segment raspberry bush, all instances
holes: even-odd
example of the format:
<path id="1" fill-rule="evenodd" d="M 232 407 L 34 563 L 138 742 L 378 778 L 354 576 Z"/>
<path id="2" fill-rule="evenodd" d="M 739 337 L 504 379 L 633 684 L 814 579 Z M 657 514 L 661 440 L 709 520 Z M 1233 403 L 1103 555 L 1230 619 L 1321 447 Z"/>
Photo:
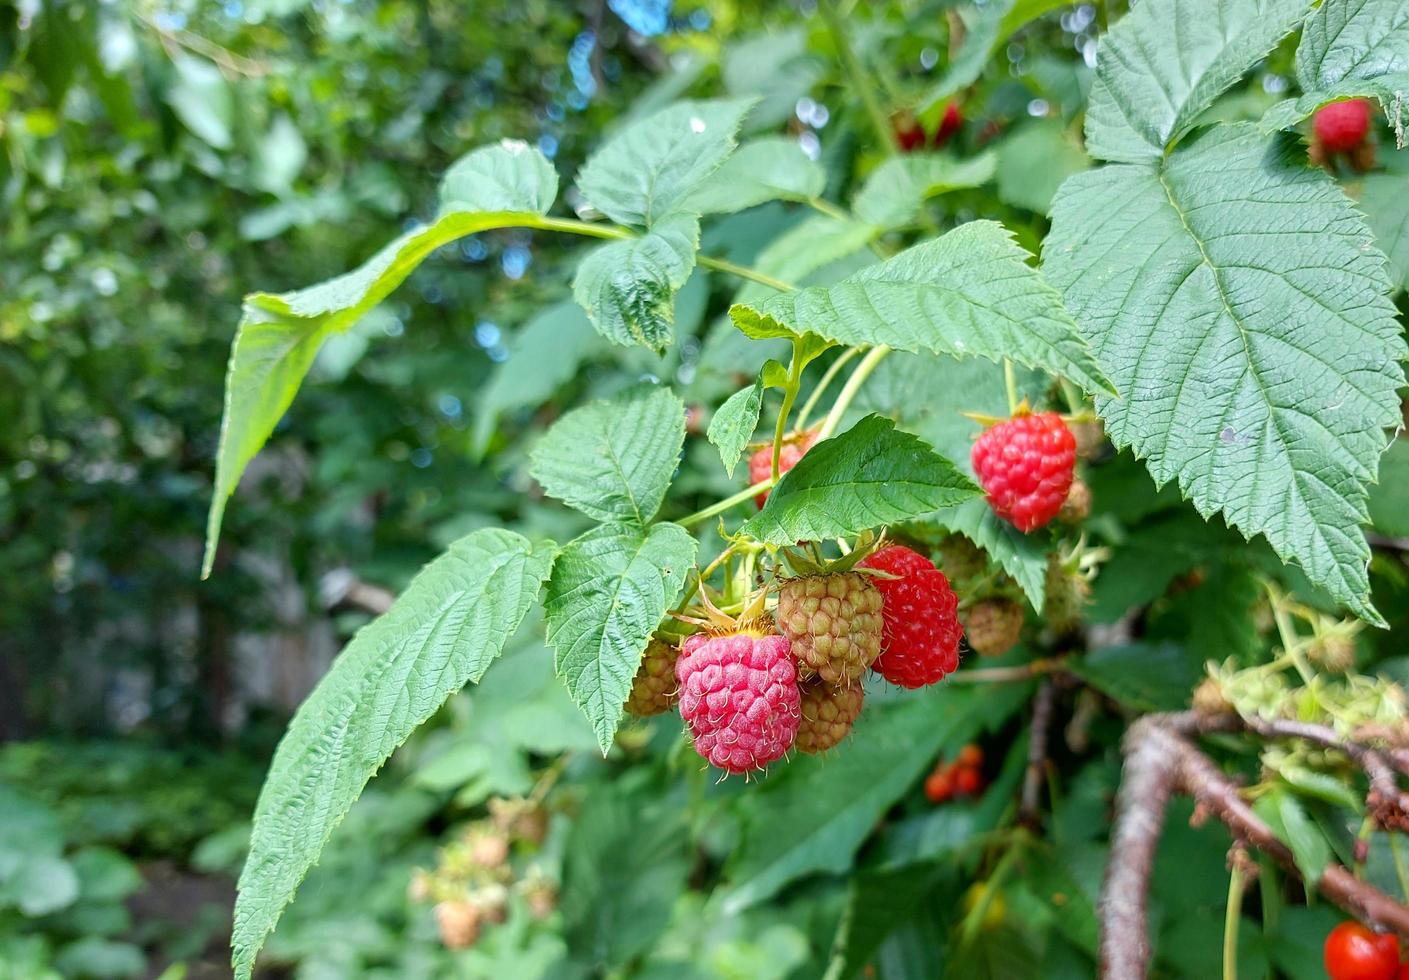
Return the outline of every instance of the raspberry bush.
<path id="1" fill-rule="evenodd" d="M 295 717 L 272 763 L 255 819 L 235 916 L 234 967 L 243 980 L 302 880 L 374 772 L 460 688 L 546 647 L 537 677 L 572 700 L 593 751 L 568 752 L 549 727 L 513 765 L 468 752 L 464 781 L 501 779 L 537 809 L 547 797 L 567 824 L 561 886 L 496 863 L 495 915 L 454 890 L 431 895 L 445 946 L 478 951 L 495 929 L 512 936 L 515 900 L 564 925 L 565 961 L 581 972 L 645 976 L 702 935 L 787 922 L 761 949 L 795 948 L 791 975 L 976 976 L 1147 975 L 1213 976 L 1222 962 L 1294 974 L 1286 939 L 1331 930 L 1340 909 L 1406 933 L 1400 833 L 1408 827 L 1404 662 L 1386 659 L 1405 617 L 1402 289 L 1409 277 L 1402 189 L 1406 22 L 1399 0 L 1188 0 L 1113 8 L 990 1 L 921 18 L 904 4 L 838 6 L 826 0 L 720 52 L 676 51 L 675 66 L 575 169 L 514 138 L 472 148 L 444 174 L 434 211 L 351 272 L 295 292 L 249 294 L 231 353 L 204 570 L 212 571 L 226 504 L 318 359 L 423 266 L 483 237 L 575 243 L 532 294 L 505 284 L 468 315 L 523 323 L 491 358 L 474 355 L 485 427 L 452 450 L 499 496 L 443 524 L 461 531 L 347 647 Z M 1158 836 L 1170 798 L 1193 797 L 1204 824 Z M 1147 904 L 1155 855 L 1190 878 Z M 493 753 L 527 707 L 475 752 Z M 1335 116 L 1363 106 L 1365 133 Z M 1262 942 L 1239 942 L 1254 910 Z M 1254 877 L 1263 900 L 1238 912 Z M 1288 903 L 1320 888 L 1330 904 Z"/>

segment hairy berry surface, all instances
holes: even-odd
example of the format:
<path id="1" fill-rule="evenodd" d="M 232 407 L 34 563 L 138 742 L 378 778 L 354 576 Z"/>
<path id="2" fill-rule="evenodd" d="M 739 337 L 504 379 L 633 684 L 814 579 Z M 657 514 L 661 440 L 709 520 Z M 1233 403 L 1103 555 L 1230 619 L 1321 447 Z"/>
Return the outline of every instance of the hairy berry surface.
<path id="1" fill-rule="evenodd" d="M 972 447 L 971 462 L 994 512 L 1025 533 L 1050 523 L 1057 515 L 1066 499 L 1073 480 L 1076 449 L 1075 439 L 1059 415 L 1048 412 L 1020 416 L 995 425 L 984 432 Z"/>
<path id="2" fill-rule="evenodd" d="M 786 581 L 779 589 L 776 616 L 779 629 L 791 642 L 793 654 L 803 676 L 815 675 L 831 686 L 847 686 L 857 681 L 880 653 L 882 637 L 882 596 L 869 577 L 860 573 L 849 572 L 840 574 L 810 575 Z"/>
<path id="3" fill-rule="evenodd" d="M 893 545 L 881 549 L 861 562 L 862 566 L 888 573 L 896 578 L 876 578 L 875 583 L 883 598 L 883 629 L 882 652 L 871 667 L 889 681 L 907 688 L 916 688 L 934 683 L 958 667 L 958 648 L 962 630 L 957 617 L 957 599 L 946 578 L 929 559 L 904 546 Z"/>
<path id="4" fill-rule="evenodd" d="M 785 636 L 747 631 L 717 636 L 699 634 L 686 638 L 675 666 L 680 689 L 679 706 L 698 753 L 715 766 L 730 773 L 741 774 L 760 769 L 783 756 L 796 739 L 800 717 L 800 696 L 789 642 Z"/>

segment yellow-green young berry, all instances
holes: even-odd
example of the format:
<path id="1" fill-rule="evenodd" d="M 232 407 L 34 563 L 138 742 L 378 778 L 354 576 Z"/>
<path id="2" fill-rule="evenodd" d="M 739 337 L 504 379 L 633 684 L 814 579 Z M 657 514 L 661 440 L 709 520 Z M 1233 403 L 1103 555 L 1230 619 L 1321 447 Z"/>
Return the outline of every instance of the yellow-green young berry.
<path id="1" fill-rule="evenodd" d="M 969 646 L 982 656 L 997 656 L 1005 653 L 1019 642 L 1024 619 L 1024 612 L 1021 604 L 1009 599 L 998 598 L 980 601 L 968 609 L 962 617 Z"/>
<path id="2" fill-rule="evenodd" d="M 626 711 L 639 717 L 649 717 L 663 713 L 671 708 L 678 700 L 678 684 L 675 674 L 675 666 L 679 652 L 678 647 L 657 638 L 652 638 L 643 654 L 641 662 L 633 681 L 631 691 L 625 703 Z"/>
<path id="3" fill-rule="evenodd" d="M 824 752 L 840 743 L 849 733 L 862 708 L 864 691 L 860 683 L 838 688 L 830 685 L 818 678 L 800 684 L 800 722 L 794 746 L 801 752 L 811 754 Z"/>
<path id="4" fill-rule="evenodd" d="M 855 572 L 805 576 L 787 581 L 779 588 L 776 618 L 779 631 L 789 639 L 803 679 L 815 676 L 833 687 L 854 685 L 880 653 L 882 634 L 882 595 L 866 575 Z"/>

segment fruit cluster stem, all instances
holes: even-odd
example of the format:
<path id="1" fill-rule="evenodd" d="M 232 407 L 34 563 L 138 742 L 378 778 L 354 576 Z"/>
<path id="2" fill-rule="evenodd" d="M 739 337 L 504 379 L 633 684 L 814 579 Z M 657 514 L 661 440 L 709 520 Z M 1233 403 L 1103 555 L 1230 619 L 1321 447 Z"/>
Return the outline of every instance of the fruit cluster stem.
<path id="1" fill-rule="evenodd" d="M 834 434 L 844 415 L 865 381 L 885 357 L 891 352 L 891 348 L 885 345 L 878 345 L 869 351 L 853 371 L 819 430 L 817 436 L 817 441 L 824 440 Z"/>

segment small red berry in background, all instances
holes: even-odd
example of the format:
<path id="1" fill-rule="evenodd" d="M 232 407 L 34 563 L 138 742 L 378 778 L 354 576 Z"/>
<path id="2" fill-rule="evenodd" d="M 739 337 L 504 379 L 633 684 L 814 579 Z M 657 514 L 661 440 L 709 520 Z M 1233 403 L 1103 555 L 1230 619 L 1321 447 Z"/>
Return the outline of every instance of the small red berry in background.
<path id="1" fill-rule="evenodd" d="M 957 103 L 951 102 L 946 105 L 943 115 L 934 135 L 933 144 L 935 148 L 942 147 L 963 126 L 964 118 L 962 112 Z"/>
<path id="2" fill-rule="evenodd" d="M 970 744 L 963 747 L 951 763 L 940 759 L 924 783 L 925 794 L 931 803 L 938 804 L 955 797 L 970 797 L 978 795 L 985 785 L 982 772 L 983 752 L 978 746 Z"/>
<path id="3" fill-rule="evenodd" d="M 1056 517 L 1067 497 L 1074 475 L 1076 448 L 1074 436 L 1057 413 L 1047 412 L 1021 415 L 993 426 L 980 435 L 972 449 L 971 462 L 994 512 L 1025 533 L 1046 525 Z"/>
<path id="4" fill-rule="evenodd" d="M 1343 922 L 1335 927 L 1326 938 L 1323 952 L 1325 968 L 1331 980 L 1395 980 L 1400 975 L 1399 948 L 1398 937 L 1389 933 L 1377 934 L 1358 922 Z"/>
<path id="5" fill-rule="evenodd" d="M 881 549 L 860 562 L 860 566 L 888 573 L 894 578 L 874 578 L 874 583 L 882 595 L 883 638 L 880 656 L 872 663 L 872 669 L 892 683 L 911 689 L 934 683 L 958 668 L 961 628 L 957 613 L 958 601 L 946 577 L 928 558 L 904 546 L 892 545 Z"/>
<path id="6" fill-rule="evenodd" d="M 977 794 L 982 787 L 982 776 L 978 770 L 966 767 L 957 769 L 954 778 L 954 783 L 956 791 L 959 795 L 970 796 Z"/>
<path id="7" fill-rule="evenodd" d="M 954 792 L 954 782 L 952 774 L 947 768 L 941 768 L 931 773 L 925 781 L 924 790 L 927 798 L 931 803 L 938 804 L 950 798 Z"/>
<path id="8" fill-rule="evenodd" d="M 902 152 L 909 153 L 924 147 L 926 136 L 924 129 L 916 118 L 908 110 L 895 114 L 892 118 L 892 125 L 897 144 Z"/>
<path id="9" fill-rule="evenodd" d="M 1370 132 L 1372 113 L 1370 102 L 1363 97 L 1327 104 L 1316 112 L 1313 121 L 1313 131 L 1316 140 L 1325 151 L 1332 153 L 1349 153 L 1362 144 Z"/>
<path id="10" fill-rule="evenodd" d="M 967 768 L 981 768 L 984 757 L 980 747 L 973 744 L 968 744 L 961 749 L 955 759 L 957 765 Z"/>
<path id="11" fill-rule="evenodd" d="M 788 437 L 781 446 L 779 472 L 780 476 L 795 466 L 816 441 L 816 432 L 806 432 Z M 749 458 L 749 483 L 755 484 L 769 478 L 772 473 L 772 446 L 768 445 L 758 449 Z M 762 509 L 770 492 L 764 491 L 754 496 L 756 506 Z"/>

